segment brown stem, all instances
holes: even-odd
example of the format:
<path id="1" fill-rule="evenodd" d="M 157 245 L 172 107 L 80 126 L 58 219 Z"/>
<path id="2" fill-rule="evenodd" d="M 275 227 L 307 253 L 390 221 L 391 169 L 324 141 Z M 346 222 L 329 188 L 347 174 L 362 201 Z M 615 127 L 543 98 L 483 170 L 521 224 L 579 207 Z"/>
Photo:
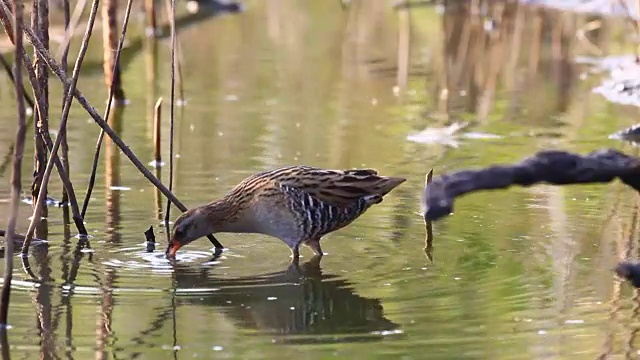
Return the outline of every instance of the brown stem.
<path id="1" fill-rule="evenodd" d="M 3 287 L 0 297 L 0 324 L 4 328 L 7 324 L 13 266 L 13 242 L 20 199 L 21 187 L 21 177 L 22 161 L 26 132 L 26 122 L 21 69 L 23 47 L 21 34 L 22 30 L 23 5 L 21 0 L 13 0 L 13 7 L 14 21 L 16 25 L 13 34 L 16 40 L 15 47 L 15 59 L 14 76 L 16 80 L 15 89 L 18 113 L 18 127 L 16 135 L 16 146 L 14 152 L 12 175 L 11 206 L 11 211 L 8 220 L 5 256 L 5 266 Z"/>
<path id="2" fill-rule="evenodd" d="M 45 200 L 46 194 L 46 190 L 53 167 L 54 162 L 53 160 L 60 146 L 61 141 L 63 137 L 63 130 L 66 126 L 71 105 L 73 98 L 72 94 L 75 90 L 78 78 L 80 74 L 82 63 L 88 47 L 88 43 L 91 36 L 96 17 L 99 0 L 94 0 L 92 6 L 88 23 L 78 56 L 74 67 L 72 79 L 65 97 L 64 107 L 61 117 L 60 129 L 54 143 L 51 152 L 52 155 L 47 163 L 42 180 L 42 185 L 38 194 L 37 200 L 34 206 L 33 216 L 30 223 L 22 249 L 23 255 L 27 254 L 35 226 L 40 220 L 40 211 Z"/>
<path id="3" fill-rule="evenodd" d="M 159 97 L 154 107 L 154 154 L 155 166 L 159 168 L 161 161 L 161 107 L 163 99 Z"/>
<path id="4" fill-rule="evenodd" d="M 114 50 L 116 49 L 117 9 L 117 0 L 105 0 L 102 5 L 101 14 L 103 29 L 103 68 L 105 80 L 109 97 L 112 93 L 117 104 L 124 103 L 125 99 L 125 95 L 122 86 L 119 66 L 117 56 Z"/>
<path id="5" fill-rule="evenodd" d="M 171 4 L 169 20 L 170 20 L 171 44 L 170 85 L 170 124 L 169 147 L 169 190 L 173 191 L 173 180 L 174 158 L 174 128 L 175 116 L 174 112 L 175 106 L 175 64 L 176 42 L 175 13 L 175 0 L 171 0 L 170 3 Z M 165 225 L 167 228 L 167 236 L 170 236 L 169 224 L 171 205 L 171 200 L 168 198 L 165 214 Z"/>
<path id="6" fill-rule="evenodd" d="M 11 81 L 14 85 L 15 87 L 16 82 L 14 77 L 13 75 L 13 71 L 11 66 L 0 52 L 0 62 L 7 73 L 8 76 Z M 34 109 L 35 107 L 34 103 L 30 96 L 27 94 L 23 85 L 22 93 L 23 93 L 24 98 L 28 105 L 31 109 Z"/>
<path id="7" fill-rule="evenodd" d="M 58 135 L 62 136 L 60 161 L 67 175 L 70 176 L 70 169 L 68 157 L 69 151 L 68 143 L 66 135 L 68 134 L 66 128 Z M 64 21 L 65 35 L 69 32 L 70 18 L 70 7 L 69 0 L 63 0 L 63 9 Z M 68 64 L 69 42 L 67 42 L 62 50 L 61 61 L 62 70 L 67 74 Z M 68 193 L 64 187 L 63 189 L 61 201 L 66 204 L 68 201 Z M 65 94 L 69 91 L 66 86 L 63 90 Z M 64 98 L 61 105 L 64 109 Z"/>
<path id="8" fill-rule="evenodd" d="M 33 89 L 34 93 L 39 90 L 39 97 L 38 105 L 42 105 L 38 111 L 34 113 L 35 123 L 34 130 L 34 146 L 33 181 L 31 187 L 31 192 L 33 199 L 33 204 L 35 205 L 37 196 L 42 186 L 42 181 L 47 159 L 47 149 L 44 141 L 39 134 L 44 132 L 49 133 L 49 124 L 48 77 L 48 71 L 41 56 L 34 52 L 34 68 L 38 87 Z M 48 18 L 48 2 L 40 0 L 33 0 L 32 4 L 33 8 L 31 15 L 31 26 L 42 43 L 45 49 L 49 49 Z M 42 216 L 46 217 L 48 209 L 44 208 Z"/>
<path id="9" fill-rule="evenodd" d="M 87 233 L 80 213 L 74 190 L 73 185 L 60 160 L 57 155 L 53 158 L 65 190 L 67 191 L 73 216 L 74 222 L 80 234 L 85 234 Z M 40 90 L 32 63 L 28 55 L 23 51 L 23 63 L 27 72 L 29 81 L 34 91 L 37 106 L 35 108 L 36 112 L 45 107 L 42 104 L 42 98 L 40 95 Z M 46 132 L 41 131 L 39 135 L 43 138 L 50 153 L 53 147 L 53 142 L 48 131 Z"/>
<path id="10" fill-rule="evenodd" d="M 114 142 L 140 172 L 169 199 L 183 212 L 187 210 L 186 206 L 153 175 L 128 147 L 117 134 L 97 112 L 78 89 L 75 89 L 73 93 L 78 102 L 92 118 Z M 60 67 L 47 50 L 43 49 L 42 45 L 32 31 L 27 26 L 22 29 L 28 40 L 45 59 L 51 71 L 59 78 L 63 85 L 69 83 L 68 77 L 61 71 Z M 4 24 L 10 10 L 4 6 L 4 13 L 0 12 L 0 22 L 5 26 L 5 30 L 12 28 L 11 24 Z M 208 238 L 216 248 L 223 248 L 222 244 L 215 239 L 212 235 L 207 235 Z M 0 5 L 4 5 L 1 0 Z"/>
<path id="11" fill-rule="evenodd" d="M 88 204 L 91 196 L 95 181 L 100 152 L 105 133 L 105 129 L 101 129 L 96 144 L 89 181 L 86 194 L 83 203 L 81 215 L 84 217 L 88 208 Z M 128 0 L 121 34 L 116 52 L 113 66 L 116 67 L 119 62 L 119 60 L 125 37 L 128 26 L 129 18 L 132 6 L 132 0 Z M 116 80 L 113 76 L 117 73 L 115 67 L 111 73 L 112 73 L 109 95 L 105 112 L 104 118 L 109 119 L 112 103 L 115 96 L 115 84 Z"/>

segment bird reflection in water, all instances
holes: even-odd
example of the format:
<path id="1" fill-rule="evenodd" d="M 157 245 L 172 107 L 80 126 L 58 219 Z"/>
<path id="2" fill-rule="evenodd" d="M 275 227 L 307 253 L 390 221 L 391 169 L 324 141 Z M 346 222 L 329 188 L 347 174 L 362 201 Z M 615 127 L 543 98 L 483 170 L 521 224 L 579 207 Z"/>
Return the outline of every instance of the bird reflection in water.
<path id="1" fill-rule="evenodd" d="M 224 313 L 237 321 L 240 326 L 258 330 L 264 333 L 283 335 L 314 335 L 314 338 L 302 337 L 276 339 L 277 342 L 296 343 L 350 341 L 373 341 L 381 338 L 380 333 L 400 333 L 398 325 L 385 318 L 380 300 L 363 297 L 355 293 L 349 282 L 337 275 L 323 274 L 320 265 L 320 256 L 315 256 L 309 261 L 300 265 L 293 262 L 285 270 L 256 276 L 227 279 L 216 278 L 208 273 L 213 269 L 209 268 L 198 271 L 188 269 L 188 265 L 175 264 L 174 278 L 177 289 L 210 288 L 214 286 L 220 290 L 205 295 L 189 296 L 177 296 L 177 305 L 193 304 L 224 308 Z M 332 335 L 323 338 L 316 335 Z M 342 334 L 338 339 L 334 334 Z"/>

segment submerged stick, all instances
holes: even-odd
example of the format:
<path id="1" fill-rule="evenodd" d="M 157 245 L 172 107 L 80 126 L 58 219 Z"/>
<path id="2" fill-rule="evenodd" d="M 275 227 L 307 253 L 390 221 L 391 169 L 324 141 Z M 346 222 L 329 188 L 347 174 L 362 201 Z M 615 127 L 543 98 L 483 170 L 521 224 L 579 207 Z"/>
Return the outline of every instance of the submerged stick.
<path id="1" fill-rule="evenodd" d="M 425 190 L 425 219 L 435 221 L 451 213 L 453 209 L 453 203 L 455 198 L 474 191 L 508 188 L 513 185 L 530 186 L 540 183 L 545 183 L 557 185 L 595 183 L 606 183 L 618 178 L 627 185 L 640 191 L 640 159 L 625 154 L 613 149 L 603 149 L 591 153 L 585 156 L 578 155 L 563 151 L 541 151 L 517 164 L 494 166 L 477 170 L 466 170 L 440 176 L 434 180 Z"/>
<path id="2" fill-rule="evenodd" d="M 154 107 L 154 155 L 155 167 L 159 167 L 161 163 L 161 107 L 163 99 L 159 97 Z"/>
<path id="3" fill-rule="evenodd" d="M 109 89 L 109 94 L 105 111 L 104 119 L 109 119 L 110 113 L 115 95 L 115 85 L 116 79 L 115 77 L 116 71 L 115 67 L 119 64 L 120 55 L 122 50 L 128 26 L 132 5 L 132 0 L 128 0 L 118 45 L 115 55 L 114 61 L 110 86 Z M 102 143 L 104 139 L 105 131 L 103 127 L 98 136 L 94 153 L 94 157 L 92 163 L 92 168 L 81 213 L 83 217 L 85 216 L 91 196 L 95 181 Z"/>
<path id="4" fill-rule="evenodd" d="M 5 258 L 5 266 L 3 287 L 0 296 L 0 326 L 5 330 L 7 323 L 11 288 L 13 265 L 13 243 L 20 199 L 21 187 L 21 179 L 22 161 L 26 132 L 26 121 L 21 70 L 23 47 L 22 39 L 20 35 L 22 31 L 23 4 L 21 0 L 14 0 L 13 4 L 14 22 L 17 24 L 14 29 L 14 37 L 16 38 L 15 49 L 15 90 L 18 114 L 17 113 L 18 126 L 16 134 L 16 143 L 14 154 L 12 173 L 11 208 L 8 219 Z"/>
<path id="5" fill-rule="evenodd" d="M 37 200 L 34 206 L 34 210 L 22 249 L 22 254 L 25 255 L 27 254 L 35 226 L 40 220 L 40 212 L 46 196 L 46 191 L 53 167 L 54 161 L 53 160 L 60 146 L 61 141 L 64 137 L 64 130 L 67 124 L 71 105 L 73 99 L 72 95 L 75 89 L 85 55 L 88 48 L 88 44 L 91 37 L 94 24 L 98 8 L 99 0 L 93 0 L 93 2 L 86 30 L 74 68 L 71 82 L 68 87 L 68 91 L 65 94 L 65 99 L 58 135 L 55 140 L 51 154 L 46 166 L 42 179 L 42 185 L 38 194 Z"/>
<path id="6" fill-rule="evenodd" d="M 103 118 L 99 115 L 95 109 L 78 89 L 75 89 L 73 93 L 78 102 L 113 141 L 123 153 L 133 164 L 140 172 L 144 176 L 167 197 L 171 199 L 172 203 L 178 207 L 182 212 L 187 211 L 186 206 L 153 175 L 129 148 Z M 42 54 L 49 67 L 64 85 L 69 83 L 68 77 L 61 71 L 60 67 L 47 50 L 43 48 L 39 40 L 30 28 L 24 26 L 23 31 L 29 41 L 34 47 L 38 53 Z M 5 22 L 7 14 L 11 13 L 1 0 L 0 6 L 3 6 L 4 11 L 0 13 L 0 20 L 7 31 L 13 28 L 12 24 Z M 217 249 L 223 249 L 222 245 L 211 233 L 207 237 Z"/>
<path id="7" fill-rule="evenodd" d="M 169 147 L 169 191 L 173 190 L 174 151 L 174 143 L 175 103 L 175 67 L 176 39 L 175 16 L 175 0 L 170 0 L 170 6 L 171 6 L 169 19 L 170 21 L 171 43 L 170 86 L 170 124 Z M 171 235 L 169 227 L 169 223 L 171 206 L 171 200 L 168 198 L 165 214 L 165 223 L 168 241 Z"/>

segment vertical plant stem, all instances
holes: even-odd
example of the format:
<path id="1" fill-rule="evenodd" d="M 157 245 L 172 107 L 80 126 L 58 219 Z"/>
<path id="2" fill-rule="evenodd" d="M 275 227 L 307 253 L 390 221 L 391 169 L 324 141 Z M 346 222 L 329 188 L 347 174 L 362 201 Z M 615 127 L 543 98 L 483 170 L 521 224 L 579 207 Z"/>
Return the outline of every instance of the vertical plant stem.
<path id="1" fill-rule="evenodd" d="M 154 0 L 144 0 L 144 5 L 147 19 L 147 23 L 146 34 L 151 37 L 156 35 L 157 27 L 157 20 L 155 2 Z"/>
<path id="2" fill-rule="evenodd" d="M 14 152 L 12 175 L 11 204 L 11 210 L 8 220 L 5 253 L 5 266 L 3 287 L 0 297 L 0 327 L 6 328 L 8 317 L 8 311 L 9 307 L 13 265 L 14 236 L 20 199 L 21 187 L 21 177 L 22 159 L 26 134 L 26 122 L 21 69 L 23 48 L 22 38 L 23 8 L 23 4 L 21 0 L 13 0 L 14 27 L 15 49 L 15 57 L 14 76 L 16 81 L 15 88 L 17 107 L 18 126 L 16 136 L 16 144 Z"/>
<path id="3" fill-rule="evenodd" d="M 16 85 L 16 81 L 14 76 L 13 75 L 13 71 L 11 66 L 0 52 L 0 62 L 7 73 L 8 76 L 11 81 L 14 85 L 15 86 Z M 23 96 L 27 104 L 32 110 L 36 108 L 33 101 L 29 95 L 25 90 L 24 85 L 21 81 L 21 83 Z"/>
<path id="4" fill-rule="evenodd" d="M 169 18 L 171 30 L 172 56 L 175 57 L 174 53 L 180 54 L 180 46 L 175 28 L 175 0 L 166 0 L 166 4 L 167 16 Z M 176 69 L 177 73 L 177 78 L 179 98 L 180 103 L 183 104 L 185 103 L 185 99 L 183 83 L 182 70 L 180 58 L 178 56 L 177 61 L 172 61 L 172 64 L 175 64 Z"/>
<path id="5" fill-rule="evenodd" d="M 80 234 L 85 234 L 87 233 L 80 215 L 79 209 L 72 183 L 70 179 L 64 171 L 64 169 L 58 157 L 54 155 L 54 161 L 63 184 L 68 193 L 69 201 L 72 211 L 75 224 Z M 34 91 L 36 103 L 39 105 L 34 107 L 37 113 L 44 107 L 42 97 L 40 94 L 40 87 L 37 81 L 33 65 L 29 57 L 23 47 L 22 51 L 23 63 L 25 69 L 26 69 L 29 81 Z M 41 131 L 40 135 L 45 142 L 49 151 L 53 148 L 53 141 L 52 141 L 49 133 Z M 0 5 L 5 5 L 1 1 Z"/>
<path id="6" fill-rule="evenodd" d="M 120 73 L 120 69 L 118 65 L 118 60 L 115 51 L 117 47 L 116 37 L 117 29 L 117 0 L 104 0 L 101 13 L 103 28 L 103 67 L 105 82 L 110 97 L 112 93 L 117 104 L 124 103 L 125 99 L 125 95 L 122 86 Z"/>
<path id="7" fill-rule="evenodd" d="M 88 185 L 82 208 L 81 215 L 84 219 L 87 210 L 89 201 L 91 197 L 92 191 L 95 184 L 95 180 L 100 153 L 101 148 L 105 133 L 104 127 L 100 132 L 96 143 L 90 176 Z M 121 34 L 115 56 L 114 67 L 118 64 L 126 33 L 128 26 L 129 19 L 132 6 L 132 0 L 128 0 Z M 110 85 L 109 95 L 105 112 L 104 119 L 109 119 L 110 112 L 115 94 L 115 83 L 116 79 L 112 77 Z M 112 70 L 112 76 L 116 73 L 115 69 Z"/>
<path id="8" fill-rule="evenodd" d="M 176 40 L 175 17 L 175 0 L 171 0 L 171 13 L 169 18 L 171 31 L 171 53 L 170 76 L 170 124 L 169 147 L 169 191 L 173 191 L 173 180 L 174 158 L 174 128 L 175 116 L 174 112 L 175 106 L 175 60 Z M 171 204 L 171 200 L 168 198 L 165 216 L 165 224 L 168 228 L 169 224 Z M 170 232 L 168 230 L 166 235 L 170 236 Z"/>
<path id="9" fill-rule="evenodd" d="M 122 140 L 118 135 L 98 113 L 78 89 L 74 89 L 73 95 L 77 100 L 80 105 L 84 108 L 91 117 L 113 141 L 144 177 L 146 178 L 179 208 L 182 212 L 187 211 L 186 206 L 161 182 L 153 175 Z M 50 68 L 63 84 L 69 83 L 68 77 L 61 71 L 60 67 L 55 60 L 47 50 L 42 48 L 41 44 L 31 29 L 27 28 L 23 28 L 23 32 L 28 40 L 44 58 Z M 8 15 L 12 12 L 5 6 L 4 2 L 0 1 L 0 5 L 3 9 L 0 13 L 0 21 L 7 32 L 14 27 L 8 19 Z M 211 234 L 206 236 L 216 248 L 222 249 L 223 245 Z M 13 31 L 10 36 L 13 41 Z"/>
<path id="10" fill-rule="evenodd" d="M 68 157 L 69 151 L 67 137 L 67 131 L 66 128 L 58 135 L 62 136 L 60 161 L 68 177 L 70 175 L 70 169 Z M 69 0 L 63 0 L 63 9 L 65 34 L 69 33 L 70 15 L 70 7 Z M 67 73 L 68 65 L 69 41 L 63 49 L 61 57 L 61 65 L 63 72 Z M 61 200 L 65 205 L 68 201 L 68 194 L 66 188 L 63 187 L 62 198 Z M 65 85 L 63 91 L 65 95 L 68 91 L 68 86 Z M 62 104 L 62 108 L 64 108 L 64 98 Z M 68 208 L 65 207 L 65 213 Z"/>
<path id="11" fill-rule="evenodd" d="M 48 132 L 49 113 L 48 94 L 48 72 L 45 61 L 38 55 L 36 50 L 34 50 L 34 65 L 36 77 L 40 94 L 38 104 L 43 106 L 39 110 L 34 113 L 35 118 L 34 135 L 34 163 L 33 182 L 31 186 L 32 197 L 34 206 L 38 195 L 42 186 L 43 174 L 45 169 L 47 158 L 47 149 L 44 141 L 39 134 L 44 132 Z M 48 17 L 48 0 L 33 0 L 33 8 L 31 16 L 31 25 L 39 39 L 45 49 L 49 50 Z M 42 209 L 42 216 L 47 216 L 47 208 Z"/>
<path id="12" fill-rule="evenodd" d="M 86 53 L 91 36 L 99 3 L 99 0 L 93 0 L 91 11 L 87 27 L 74 68 L 73 75 L 66 94 L 65 92 L 65 101 L 61 119 L 59 135 L 56 138 L 51 151 L 51 155 L 47 164 L 43 175 L 41 188 L 34 206 L 33 216 L 30 223 L 22 249 L 22 254 L 26 256 L 29 247 L 35 226 L 40 221 L 40 211 L 45 200 L 46 189 L 53 167 L 54 162 L 53 160 L 60 146 L 61 141 L 63 137 L 62 131 L 66 126 L 73 96 L 72 95 L 75 90 L 84 57 Z"/>
<path id="13" fill-rule="evenodd" d="M 154 159 L 156 167 L 160 167 L 162 159 L 161 158 L 161 107 L 163 99 L 160 97 L 157 101 L 154 108 Z"/>

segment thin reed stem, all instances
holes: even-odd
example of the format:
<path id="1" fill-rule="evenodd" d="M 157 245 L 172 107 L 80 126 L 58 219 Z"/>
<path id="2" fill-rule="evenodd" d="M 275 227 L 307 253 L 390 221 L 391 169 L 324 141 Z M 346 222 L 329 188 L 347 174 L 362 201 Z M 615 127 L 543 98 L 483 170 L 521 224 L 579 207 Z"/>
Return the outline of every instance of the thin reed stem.
<path id="1" fill-rule="evenodd" d="M 186 206 L 153 175 L 122 140 L 103 118 L 97 113 L 96 109 L 92 106 L 78 89 L 74 89 L 73 94 L 78 102 L 92 118 L 104 131 L 120 149 L 140 172 L 144 176 L 167 197 L 183 212 L 187 210 Z M 39 40 L 30 28 L 24 27 L 23 32 L 26 36 L 27 40 L 32 44 L 38 53 L 42 54 L 50 69 L 58 78 L 64 84 L 69 84 L 69 79 L 61 70 L 55 59 L 51 56 L 50 52 L 43 48 Z M 4 9 L 0 14 L 0 21 L 7 32 L 14 27 L 7 19 L 11 13 L 1 0 L 0 5 Z M 212 235 L 206 236 L 216 248 L 223 248 L 222 244 Z M 13 41 L 13 34 L 12 32 L 9 39 Z"/>
<path id="2" fill-rule="evenodd" d="M 66 172 L 60 160 L 56 154 L 54 160 L 62 183 L 68 194 L 69 202 L 72 211 L 74 222 L 80 234 L 87 234 L 86 230 L 84 226 L 83 220 L 80 216 L 78 204 L 72 182 Z M 33 65 L 28 55 L 23 50 L 23 63 L 27 72 L 29 81 L 33 89 L 37 105 L 34 110 L 37 112 L 44 108 L 42 96 L 40 96 L 40 87 L 37 81 Z M 43 138 L 50 153 L 53 147 L 53 142 L 48 131 L 45 132 L 41 129 L 39 136 Z"/>
<path id="3" fill-rule="evenodd" d="M 0 54 L 0 62 L 7 73 L 8 76 L 11 81 L 14 85 L 15 87 L 16 82 L 11 65 L 10 65 L 1 53 Z M 22 91 L 24 98 L 28 105 L 32 110 L 36 108 L 33 101 L 26 91 L 25 90 L 24 85 L 21 81 L 22 87 L 23 85 Z"/>
<path id="4" fill-rule="evenodd" d="M 87 0 L 79 0 L 76 4 L 72 15 L 69 20 L 69 25 L 65 27 L 65 36 L 59 49 L 57 55 L 62 58 L 65 57 L 64 53 L 69 51 L 70 41 L 73 36 L 76 29 L 77 28 L 87 3 Z M 66 71 L 67 69 L 66 67 L 62 68 Z M 65 25 L 66 23 L 66 17 L 65 19 Z M 68 5 L 68 3 L 65 4 Z"/>
<path id="5" fill-rule="evenodd" d="M 175 0 L 171 0 L 171 6 L 169 19 L 170 21 L 171 49 L 170 80 L 170 124 L 169 147 L 169 190 L 173 191 L 174 150 L 174 134 L 175 112 L 174 114 L 175 106 L 175 67 L 176 39 L 175 16 Z M 170 236 L 169 224 L 171 205 L 171 200 L 168 198 L 165 214 L 165 225 L 167 228 L 167 236 Z"/>
<path id="6" fill-rule="evenodd" d="M 61 141 L 64 137 L 64 130 L 67 124 L 70 109 L 73 98 L 72 94 L 75 90 L 84 57 L 88 48 L 88 44 L 91 37 L 99 3 L 99 0 L 94 0 L 93 2 L 87 27 L 74 68 L 71 82 L 68 87 L 68 90 L 65 94 L 65 99 L 63 111 L 61 116 L 60 129 L 54 143 L 51 151 L 51 155 L 45 169 L 42 179 L 42 184 L 36 201 L 34 206 L 34 210 L 22 249 L 23 256 L 27 254 L 36 224 L 40 222 L 40 212 L 46 197 L 46 191 L 54 163 L 54 158 L 60 146 Z"/>
<path id="7" fill-rule="evenodd" d="M 115 94 L 115 81 L 116 67 L 119 63 L 120 54 L 123 47 L 125 37 L 128 26 L 130 14 L 132 6 L 132 0 L 128 0 L 121 34 L 115 56 L 113 67 L 111 74 L 112 74 L 109 90 L 109 95 L 105 112 L 104 119 L 109 119 L 110 112 L 112 107 L 113 101 Z M 90 176 L 88 185 L 82 208 L 81 214 L 84 219 L 84 217 L 88 208 L 88 204 L 94 187 L 98 163 L 100 155 L 101 147 L 105 134 L 105 130 L 101 129 L 96 143 Z"/>
<path id="8" fill-rule="evenodd" d="M 163 100 L 161 96 L 157 101 L 154 107 L 154 155 L 155 167 L 160 167 L 162 159 L 161 158 L 161 108 Z"/>
<path id="9" fill-rule="evenodd" d="M 60 160 L 67 176 L 70 176 L 70 169 L 68 157 L 69 151 L 67 135 L 67 130 L 66 127 L 60 135 L 63 136 L 61 144 L 61 151 Z M 65 37 L 69 31 L 70 19 L 70 7 L 69 0 L 63 0 L 63 11 L 64 21 Z M 67 74 L 68 64 L 69 43 L 68 41 L 62 51 L 61 62 L 62 70 Z M 61 201 L 66 204 L 68 201 L 68 193 L 63 186 L 62 198 Z M 68 86 L 62 90 L 65 95 L 68 91 Z M 64 98 L 62 101 L 62 107 L 64 110 Z"/>
<path id="10" fill-rule="evenodd" d="M 5 266 L 3 287 L 0 297 L 0 326 L 6 328 L 8 317 L 13 266 L 13 252 L 14 248 L 13 243 L 20 199 L 21 187 L 21 178 L 22 160 L 26 135 L 26 116 L 25 111 L 21 68 L 22 60 L 22 55 L 24 51 L 21 34 L 23 21 L 23 4 L 21 0 L 13 0 L 13 6 L 14 22 L 16 25 L 14 28 L 14 36 L 16 40 L 15 47 L 15 63 L 14 70 L 16 99 L 18 112 L 17 116 L 18 120 L 18 126 L 16 136 L 16 144 L 14 152 L 12 175 L 11 204 L 10 214 L 8 219 L 5 255 Z"/>

